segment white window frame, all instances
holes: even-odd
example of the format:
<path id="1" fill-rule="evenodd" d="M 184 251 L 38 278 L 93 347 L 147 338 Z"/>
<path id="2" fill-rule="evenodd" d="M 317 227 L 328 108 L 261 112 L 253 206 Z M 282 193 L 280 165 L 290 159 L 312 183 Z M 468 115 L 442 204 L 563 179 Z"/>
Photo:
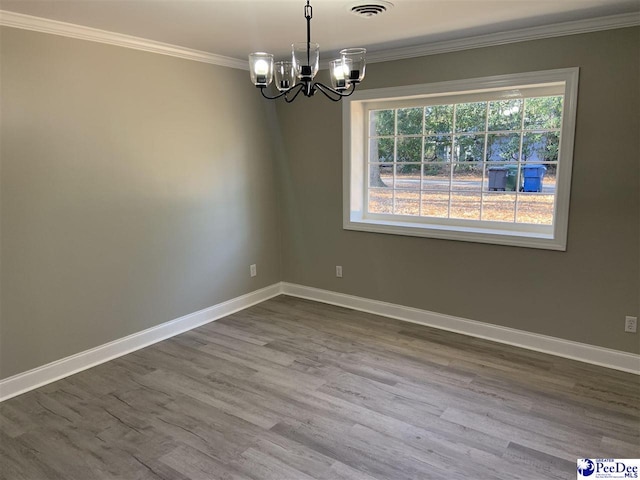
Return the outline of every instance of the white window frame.
<path id="1" fill-rule="evenodd" d="M 358 91 L 343 100 L 343 229 L 351 230 L 476 242 L 565 251 L 566 247 L 578 88 L 579 68 L 562 69 L 495 76 L 427 84 L 364 90 Z M 491 92 L 509 91 L 510 97 L 519 88 L 557 88 L 560 84 L 564 92 L 563 111 L 557 172 L 555 208 L 553 225 L 544 227 L 536 225 L 503 222 L 477 221 L 393 215 L 373 215 L 366 212 L 368 185 L 367 136 L 369 123 L 368 112 L 390 101 L 394 104 L 384 108 L 400 108 L 404 105 L 428 104 L 441 104 L 444 97 L 472 98 L 476 93 L 481 95 Z"/>

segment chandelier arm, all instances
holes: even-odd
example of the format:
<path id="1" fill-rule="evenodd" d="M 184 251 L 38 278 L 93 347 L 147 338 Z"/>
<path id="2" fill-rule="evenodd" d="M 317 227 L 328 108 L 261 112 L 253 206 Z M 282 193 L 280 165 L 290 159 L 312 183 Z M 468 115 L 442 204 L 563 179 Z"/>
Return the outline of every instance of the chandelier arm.
<path id="1" fill-rule="evenodd" d="M 297 87 L 299 87 L 293 97 L 289 99 L 286 95 L 284 96 L 285 102 L 289 103 L 293 102 L 298 95 L 299 95 L 301 91 L 303 91 L 305 84 L 303 83 L 299 83 L 286 92 L 284 92 L 285 94 L 290 92 Z"/>
<path id="2" fill-rule="evenodd" d="M 341 96 L 335 97 L 331 96 L 331 93 L 336 95 L 340 95 L 338 92 L 320 83 L 316 83 L 315 85 L 318 91 L 320 91 L 326 97 L 332 101 L 337 102 L 341 99 Z"/>
<path id="3" fill-rule="evenodd" d="M 274 96 L 270 96 L 265 93 L 265 90 L 266 86 L 259 86 L 260 90 L 263 97 L 270 100 L 274 100 L 286 95 L 286 94 L 290 92 L 297 87 L 303 87 L 304 85 L 303 83 L 299 83 L 279 94 Z"/>
<path id="4" fill-rule="evenodd" d="M 351 89 L 348 93 L 342 94 L 340 94 L 344 97 L 352 95 L 355 91 L 357 86 L 357 83 L 351 83 L 350 85 Z"/>
<path id="5" fill-rule="evenodd" d="M 313 85 L 328 98 L 333 101 L 336 102 L 340 101 L 342 97 L 350 96 L 355 90 L 355 84 L 351 84 L 350 89 L 347 94 L 336 90 L 321 83 L 317 82 Z M 337 95 L 337 98 L 332 96 L 333 95 Z"/>

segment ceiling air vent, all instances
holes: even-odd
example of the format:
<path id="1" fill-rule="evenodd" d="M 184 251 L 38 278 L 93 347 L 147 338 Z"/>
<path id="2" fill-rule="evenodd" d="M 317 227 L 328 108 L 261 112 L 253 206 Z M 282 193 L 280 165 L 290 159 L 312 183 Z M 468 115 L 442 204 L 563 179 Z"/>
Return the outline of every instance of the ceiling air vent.
<path id="1" fill-rule="evenodd" d="M 376 16 L 385 12 L 394 6 L 392 3 L 384 1 L 373 1 L 375 2 L 361 3 L 355 4 L 349 7 L 349 10 L 354 14 L 366 18 L 370 18 Z"/>

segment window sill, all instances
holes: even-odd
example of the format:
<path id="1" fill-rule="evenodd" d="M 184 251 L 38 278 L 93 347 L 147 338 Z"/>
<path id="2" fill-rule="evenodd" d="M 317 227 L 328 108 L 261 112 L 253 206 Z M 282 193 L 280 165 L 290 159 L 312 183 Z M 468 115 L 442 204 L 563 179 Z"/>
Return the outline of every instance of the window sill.
<path id="1" fill-rule="evenodd" d="M 344 220 L 343 229 L 348 230 L 370 232 L 396 235 L 421 237 L 450 240 L 511 246 L 520 247 L 561 251 L 566 251 L 566 239 L 554 238 L 553 233 L 526 232 L 495 228 L 483 228 L 468 226 L 459 226 L 419 223 L 362 218 L 354 212 L 349 220 Z"/>

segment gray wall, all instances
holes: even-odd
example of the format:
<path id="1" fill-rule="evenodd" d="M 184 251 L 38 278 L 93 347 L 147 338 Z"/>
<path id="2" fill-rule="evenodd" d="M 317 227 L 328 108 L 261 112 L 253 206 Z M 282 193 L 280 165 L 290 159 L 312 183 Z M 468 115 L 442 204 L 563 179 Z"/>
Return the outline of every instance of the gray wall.
<path id="1" fill-rule="evenodd" d="M 1 29 L 1 286 L 0 379 L 210 306 L 281 280 L 280 245 L 273 153 L 265 125 L 265 104 L 252 89 L 247 72 L 112 46 L 8 28 Z M 250 263 L 258 264 L 258 277 L 249 279 Z"/>
<path id="2" fill-rule="evenodd" d="M 581 71 L 568 251 L 559 252 L 357 232 L 342 230 L 341 106 L 317 97 L 279 105 L 277 114 L 251 89 L 246 72 L 116 47 L 3 27 L 1 33 L 0 262 L 0 379 L 19 373 L 283 280 L 637 353 L 639 336 L 622 333 L 623 315 L 637 315 L 640 289 L 638 113 L 639 109 L 639 29 L 625 29 L 369 65 L 365 89 L 572 66 L 581 66 Z M 249 279 L 248 264 L 258 263 L 259 276 Z M 334 278 L 334 265 L 344 265 L 344 279 Z"/>
<path id="3" fill-rule="evenodd" d="M 638 27 L 522 43 L 369 65 L 363 88 L 376 88 L 577 66 L 581 69 L 567 252 L 560 252 L 342 230 L 342 143 L 341 106 L 317 97 L 278 107 L 284 154 L 279 163 L 283 216 L 283 277 L 286 281 L 351 294 L 630 352 L 639 352 L 639 336 L 623 333 L 624 315 L 638 315 L 640 294 L 639 182 L 639 31 Z M 335 264 L 344 266 L 344 279 L 335 278 Z"/>

